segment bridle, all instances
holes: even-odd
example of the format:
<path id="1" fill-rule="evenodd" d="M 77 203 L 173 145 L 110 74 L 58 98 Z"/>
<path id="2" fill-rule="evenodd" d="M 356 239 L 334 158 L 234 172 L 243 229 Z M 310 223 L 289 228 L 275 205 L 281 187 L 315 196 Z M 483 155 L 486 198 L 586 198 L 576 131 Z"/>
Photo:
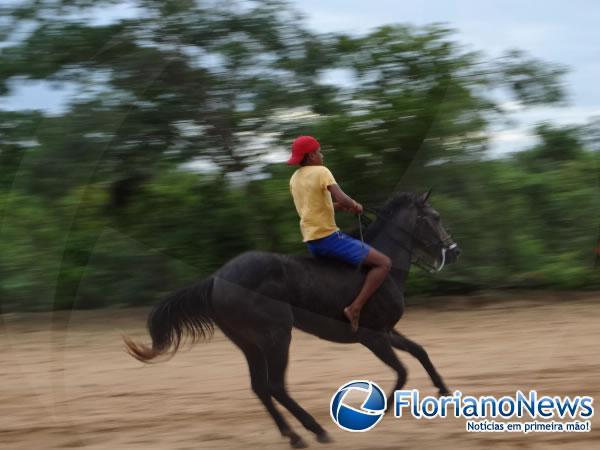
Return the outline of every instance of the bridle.
<path id="1" fill-rule="evenodd" d="M 446 253 L 448 250 L 452 250 L 457 247 L 456 241 L 455 243 L 450 234 L 447 234 L 447 237 L 443 239 L 438 237 L 437 241 L 433 241 L 423 238 L 419 238 L 420 243 L 424 248 L 431 249 L 439 249 L 442 255 L 442 260 L 440 266 L 437 268 L 424 261 L 420 261 L 417 265 L 422 268 L 420 264 L 427 266 L 427 270 L 431 272 L 438 272 L 442 270 L 446 262 Z M 425 223 L 432 233 L 429 234 L 437 236 L 437 232 L 428 220 L 420 214 L 417 217 L 416 229 L 418 222 Z M 418 228 L 422 230 L 422 227 Z"/>
<path id="2" fill-rule="evenodd" d="M 384 232 L 397 244 L 408 253 L 412 264 L 428 272 L 432 273 L 441 271 L 445 264 L 446 260 L 446 252 L 457 247 L 457 245 L 452 239 L 449 233 L 445 240 L 438 237 L 437 241 L 418 237 L 419 243 L 424 247 L 428 249 L 435 248 L 439 248 L 442 255 L 442 261 L 439 268 L 422 259 L 418 255 L 414 255 L 412 246 L 408 247 L 393 234 L 383 228 L 382 232 Z M 363 210 L 371 213 L 377 216 L 381 220 L 385 222 L 391 223 L 395 230 L 400 231 L 409 237 L 412 244 L 416 230 L 422 229 L 421 223 L 425 223 L 432 232 L 431 234 L 437 236 L 437 232 L 423 215 L 419 213 L 412 230 L 409 231 L 393 222 L 392 218 L 382 214 L 380 210 L 376 208 L 364 207 Z M 373 221 L 364 214 L 357 215 L 358 219 L 361 240 L 364 244 L 362 220 L 366 219 L 368 227 Z"/>

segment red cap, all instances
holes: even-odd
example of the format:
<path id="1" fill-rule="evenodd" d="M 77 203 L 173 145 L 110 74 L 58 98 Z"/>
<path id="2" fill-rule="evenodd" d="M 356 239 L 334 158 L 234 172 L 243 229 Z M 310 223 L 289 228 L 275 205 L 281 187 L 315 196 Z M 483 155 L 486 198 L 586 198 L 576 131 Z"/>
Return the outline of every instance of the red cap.
<path id="1" fill-rule="evenodd" d="M 292 153 L 291 157 L 287 162 L 287 164 L 294 165 L 300 163 L 306 154 L 310 153 L 319 149 L 320 148 L 320 144 L 314 137 L 310 136 L 300 136 L 295 139 L 292 145 Z"/>

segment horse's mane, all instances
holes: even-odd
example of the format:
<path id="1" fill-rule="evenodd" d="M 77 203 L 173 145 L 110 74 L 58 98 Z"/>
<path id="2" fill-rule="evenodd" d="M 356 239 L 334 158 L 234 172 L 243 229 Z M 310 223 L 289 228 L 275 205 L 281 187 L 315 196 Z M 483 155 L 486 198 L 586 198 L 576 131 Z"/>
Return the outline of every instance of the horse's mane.
<path id="1" fill-rule="evenodd" d="M 384 205 L 379 211 L 380 214 L 387 217 L 391 216 L 392 214 L 402 207 L 406 206 L 407 204 L 414 203 L 417 199 L 417 194 L 410 192 L 400 192 L 394 194 L 388 199 Z"/>
<path id="2" fill-rule="evenodd" d="M 418 195 L 412 192 L 396 192 L 386 202 L 383 207 L 379 208 L 377 211 L 378 216 L 390 218 L 395 212 L 404 207 L 415 202 L 416 202 Z M 381 220 L 376 220 L 369 224 L 365 224 L 365 228 L 368 232 L 370 237 L 378 234 L 385 224 L 385 220 Z M 358 235 L 358 229 L 356 233 Z M 355 233 L 350 233 L 354 235 Z"/>

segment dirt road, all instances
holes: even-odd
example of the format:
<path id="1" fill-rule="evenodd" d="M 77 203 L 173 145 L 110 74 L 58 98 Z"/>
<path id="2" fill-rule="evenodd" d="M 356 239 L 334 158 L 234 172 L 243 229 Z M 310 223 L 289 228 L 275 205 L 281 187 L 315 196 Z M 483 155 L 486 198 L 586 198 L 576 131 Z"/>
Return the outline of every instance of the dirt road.
<path id="1" fill-rule="evenodd" d="M 247 368 L 241 353 L 218 331 L 209 343 L 200 343 L 166 363 L 144 366 L 123 352 L 121 333 L 147 343 L 144 325 L 146 310 L 129 310 L 0 316 L 0 449 L 44 449 L 67 448 L 106 449 L 285 449 L 289 447 L 249 388 Z M 424 346 L 451 390 L 460 390 L 466 395 L 514 395 L 516 389 L 560 396 L 582 394 L 600 398 L 600 294 L 580 294 L 566 299 L 549 295 L 542 298 L 516 298 L 470 305 L 471 299 L 437 299 L 435 303 L 449 305 L 443 308 L 410 307 L 397 329 Z M 314 449 L 415 449 L 456 448 L 583 449 L 600 448 L 600 419 L 593 417 L 591 433 L 466 433 L 464 419 L 420 420 L 388 416 L 372 431 L 358 434 L 341 431 L 330 420 L 328 409 L 331 396 L 341 384 L 355 378 L 371 379 L 389 391 L 394 381 L 393 373 L 362 346 L 332 344 L 300 332 L 294 332 L 288 380 L 291 393 L 332 435 L 336 442 L 322 446 L 289 415 L 292 424 Z M 408 389 L 418 388 L 425 395 L 436 393 L 427 376 L 416 360 L 406 354 L 399 354 L 409 371 Z"/>

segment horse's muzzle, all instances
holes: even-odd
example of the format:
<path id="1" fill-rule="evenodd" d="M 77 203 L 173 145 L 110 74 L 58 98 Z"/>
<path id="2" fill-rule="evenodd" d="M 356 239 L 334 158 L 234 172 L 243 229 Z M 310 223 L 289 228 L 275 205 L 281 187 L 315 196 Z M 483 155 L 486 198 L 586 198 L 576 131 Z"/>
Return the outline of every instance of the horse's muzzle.
<path id="1" fill-rule="evenodd" d="M 452 243 L 452 244 L 448 246 L 445 253 L 446 263 L 450 264 L 456 261 L 461 253 L 461 249 L 460 248 L 456 243 Z"/>

